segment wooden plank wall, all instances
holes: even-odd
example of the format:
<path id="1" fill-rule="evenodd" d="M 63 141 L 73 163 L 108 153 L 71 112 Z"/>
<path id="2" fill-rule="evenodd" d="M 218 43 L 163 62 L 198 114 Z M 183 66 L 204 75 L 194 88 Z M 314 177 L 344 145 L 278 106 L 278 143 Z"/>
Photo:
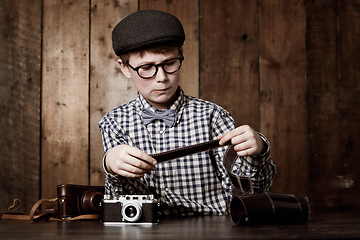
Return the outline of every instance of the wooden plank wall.
<path id="1" fill-rule="evenodd" d="M 318 210 L 324 211 L 329 210 L 346 210 L 359 209 L 360 200 L 359 195 L 360 168 L 359 155 L 360 140 L 359 136 L 360 122 L 360 110 L 359 106 L 360 92 L 360 59 L 359 55 L 360 49 L 360 1 L 352 1 L 320 0 L 322 1 L 311 1 L 307 7 L 308 11 L 308 98 L 309 131 L 310 169 L 311 182 L 310 191 Z"/>
<path id="2" fill-rule="evenodd" d="M 42 32 L 43 36 L 42 53 L 42 103 L 41 110 L 42 114 L 41 155 L 41 183 L 43 196 L 52 196 L 56 194 L 55 186 L 62 182 L 69 183 L 88 184 L 88 158 L 89 140 L 88 136 L 89 128 L 89 103 L 88 99 L 89 93 L 89 5 L 89 1 L 63 2 L 55 0 L 48 0 L 43 2 L 43 27 Z"/>
<path id="3" fill-rule="evenodd" d="M 212 101 L 226 108 L 234 117 L 237 125 L 248 124 L 259 131 L 260 125 L 259 96 L 259 24 L 258 1 L 225 1 L 217 0 L 212 2 L 201 1 L 200 10 L 200 78 L 200 94 L 202 98 Z"/>
<path id="4" fill-rule="evenodd" d="M 1 185 L 0 212 L 4 211 L 13 198 L 19 198 L 25 203 L 21 209 L 27 211 L 39 197 L 52 197 L 56 195 L 56 185 L 63 183 L 102 185 L 104 181 L 102 166 L 102 144 L 97 122 L 109 110 L 135 97 L 137 93 L 132 83 L 121 75 L 111 45 L 111 31 L 117 22 L 129 14 L 141 9 L 157 9 L 167 11 L 177 16 L 183 23 L 186 33 L 184 49 L 185 61 L 182 69 L 181 84 L 187 94 L 215 102 L 229 110 L 235 118 L 237 125 L 248 124 L 268 137 L 272 146 L 272 156 L 277 165 L 277 173 L 272 190 L 310 196 L 313 211 L 340 210 L 360 210 L 360 205 L 358 196 L 360 169 L 358 158 L 360 153 L 359 146 L 360 113 L 359 108 L 359 74 L 360 2 L 353 0 L 261 0 L 254 1 L 236 0 L 89 0 L 49 0 L 15 1 L 1 0 L 0 13 L 0 66 L 1 166 L 0 175 Z"/>
<path id="5" fill-rule="evenodd" d="M 111 34 L 112 30 L 121 19 L 138 10 L 138 5 L 137 1 L 125 1 L 99 0 L 97 1 L 91 1 L 91 25 L 90 36 L 91 42 L 90 46 L 91 50 L 90 59 L 90 147 L 90 185 L 103 185 L 104 181 L 104 176 L 102 168 L 102 160 L 103 152 L 101 136 L 97 123 L 108 111 L 132 99 L 136 96 L 136 90 L 130 81 L 120 73 L 120 69 L 118 67 L 116 55 L 112 51 Z"/>
<path id="6" fill-rule="evenodd" d="M 41 1 L 17 1 L 8 0 L 1 1 L 0 8 L 0 110 L 1 125 L 0 126 L 0 154 L 0 212 L 4 212 L 12 202 L 13 198 L 18 198 L 22 200 L 23 204 L 22 210 L 27 209 L 32 205 L 34 201 L 40 197 L 40 119 L 41 69 Z"/>
<path id="7" fill-rule="evenodd" d="M 307 194 L 308 186 L 308 153 L 307 136 L 307 94 L 306 61 L 306 20 L 305 1 L 301 0 L 294 0 L 290 1 L 262 1 L 259 11 L 260 19 L 259 25 L 260 31 L 260 55 L 259 59 L 260 65 L 260 105 L 261 121 L 260 128 L 271 141 L 272 145 L 274 159 L 277 163 L 277 177 L 288 180 L 274 183 L 274 189 L 282 192 L 289 191 L 295 194 Z"/>

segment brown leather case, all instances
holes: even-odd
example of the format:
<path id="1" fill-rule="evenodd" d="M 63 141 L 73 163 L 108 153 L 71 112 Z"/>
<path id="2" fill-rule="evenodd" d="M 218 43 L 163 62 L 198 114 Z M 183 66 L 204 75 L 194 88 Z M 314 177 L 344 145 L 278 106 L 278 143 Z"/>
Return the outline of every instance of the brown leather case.
<path id="1" fill-rule="evenodd" d="M 101 202 L 103 198 L 104 192 L 104 186 L 89 186 L 81 185 L 63 184 L 57 186 L 58 204 L 59 217 L 63 219 L 85 214 L 100 214 L 102 209 L 101 208 Z"/>

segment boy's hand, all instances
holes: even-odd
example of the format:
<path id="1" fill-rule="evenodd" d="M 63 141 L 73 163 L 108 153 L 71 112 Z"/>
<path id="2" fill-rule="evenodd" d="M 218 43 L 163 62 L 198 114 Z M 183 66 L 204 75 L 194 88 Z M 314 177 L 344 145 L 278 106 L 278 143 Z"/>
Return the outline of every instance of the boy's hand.
<path id="1" fill-rule="evenodd" d="M 216 138 L 219 140 L 221 146 L 222 145 L 228 141 L 231 140 L 232 145 L 234 146 L 234 150 L 236 151 L 238 156 L 245 156 L 256 155 L 262 152 L 264 147 L 264 145 L 263 141 L 260 136 L 256 132 L 256 131 L 249 126 L 247 125 L 243 125 L 241 126 L 236 128 Z"/>
<path id="2" fill-rule="evenodd" d="M 105 161 L 107 169 L 110 173 L 120 175 L 124 177 L 132 178 L 136 178 L 143 177 L 145 173 L 149 173 L 150 171 L 155 170 L 156 160 L 145 153 L 138 148 L 127 145 L 118 145 L 108 151 Z"/>

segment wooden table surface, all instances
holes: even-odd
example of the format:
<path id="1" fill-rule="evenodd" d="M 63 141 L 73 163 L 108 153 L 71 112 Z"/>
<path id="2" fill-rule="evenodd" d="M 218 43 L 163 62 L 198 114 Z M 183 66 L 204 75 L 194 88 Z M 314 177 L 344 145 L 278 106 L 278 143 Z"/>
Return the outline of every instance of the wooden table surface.
<path id="1" fill-rule="evenodd" d="M 104 226 L 103 223 L 97 221 L 49 222 L 40 222 L 36 223 L 27 221 L 15 220 L 0 220 L 0 239 L 24 239 L 28 240 L 35 239 L 119 239 L 140 239 L 145 240 L 158 239 L 171 239 L 169 240 L 184 239 L 192 240 L 199 239 L 360 239 L 360 213 L 330 213 L 328 214 L 318 214 L 312 217 L 307 224 L 293 225 L 273 225 L 251 226 L 234 226 L 229 217 L 221 216 L 192 217 L 172 219 L 164 219 L 158 224 L 150 226 L 129 225 L 121 226 Z"/>

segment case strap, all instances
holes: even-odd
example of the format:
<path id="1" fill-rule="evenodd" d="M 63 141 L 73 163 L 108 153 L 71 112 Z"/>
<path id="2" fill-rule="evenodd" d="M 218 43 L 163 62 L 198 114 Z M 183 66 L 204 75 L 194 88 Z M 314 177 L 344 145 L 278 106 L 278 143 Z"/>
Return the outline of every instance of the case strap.
<path id="1" fill-rule="evenodd" d="M 29 215 L 22 214 L 18 214 L 14 213 L 20 205 L 20 201 L 17 199 L 14 200 L 12 205 L 8 209 L 6 213 L 1 214 L 1 219 L 12 220 L 28 220 L 36 222 L 43 220 L 50 221 L 65 221 L 88 220 L 96 220 L 101 218 L 100 214 L 90 214 L 80 215 L 75 217 L 63 219 L 57 217 L 58 213 L 56 209 L 49 209 L 38 211 L 38 208 L 44 203 L 54 203 L 58 201 L 58 198 L 53 198 L 51 199 L 41 199 L 36 202 L 31 209 Z"/>

